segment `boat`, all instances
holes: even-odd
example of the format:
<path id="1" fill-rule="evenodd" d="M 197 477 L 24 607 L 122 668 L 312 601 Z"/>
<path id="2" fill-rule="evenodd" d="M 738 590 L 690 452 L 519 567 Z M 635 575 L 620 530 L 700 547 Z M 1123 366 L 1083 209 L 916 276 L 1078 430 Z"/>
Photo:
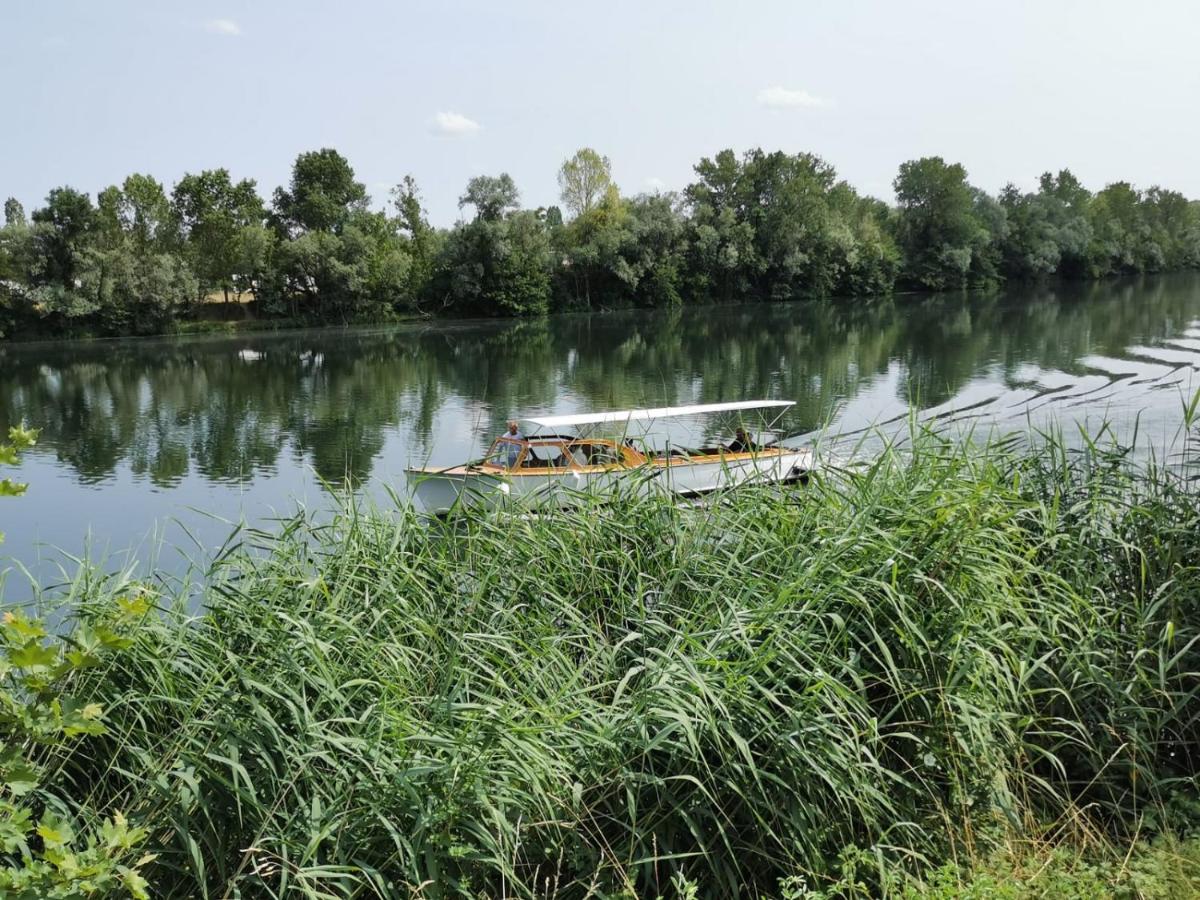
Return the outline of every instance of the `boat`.
<path id="1" fill-rule="evenodd" d="M 507 503 L 535 506 L 568 507 L 605 491 L 630 490 L 694 497 L 746 483 L 790 483 L 804 480 L 813 467 L 814 455 L 811 449 L 786 447 L 772 428 L 792 401 L 758 400 L 527 418 L 522 420 L 529 432 L 516 437 L 503 435 L 495 439 L 483 459 L 449 467 L 415 466 L 405 470 L 414 497 L 425 510 L 439 515 L 467 506 L 496 506 Z M 697 447 L 655 438 L 654 427 L 658 423 L 768 410 L 778 412 L 774 422 L 751 435 L 739 424 L 728 442 L 706 438 Z"/>

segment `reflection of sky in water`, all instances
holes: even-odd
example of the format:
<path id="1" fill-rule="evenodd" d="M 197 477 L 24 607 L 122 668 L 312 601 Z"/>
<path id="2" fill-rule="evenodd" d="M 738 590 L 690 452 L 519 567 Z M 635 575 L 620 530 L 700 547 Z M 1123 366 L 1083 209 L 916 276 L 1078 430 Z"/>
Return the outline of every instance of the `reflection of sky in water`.
<path id="1" fill-rule="evenodd" d="M 403 469 L 410 464 L 450 465 L 480 455 L 509 417 L 770 397 L 797 401 L 782 423 L 798 443 L 822 436 L 836 446 L 904 427 L 912 403 L 920 418 L 976 433 L 1061 425 L 1072 440 L 1076 421 L 1093 430 L 1106 419 L 1125 440 L 1137 422 L 1141 437 L 1162 448 L 1177 436 L 1182 399 L 1200 385 L 1200 277 L 1177 277 L 1035 291 L 1032 296 L 961 296 L 842 306 L 769 305 L 562 317 L 531 323 L 464 323 L 137 342 L 0 347 L 0 428 L 23 420 L 43 430 L 43 440 L 22 466 L 19 478 L 33 485 L 26 497 L 0 502 L 0 530 L 9 533 L 1 552 L 49 577 L 61 550 L 98 556 L 132 550 L 143 560 L 154 552 L 153 536 L 165 537 L 160 563 L 181 570 L 181 552 L 211 551 L 241 517 L 252 522 L 330 503 L 326 486 L 352 472 L 370 498 L 387 504 L 388 488 L 403 490 Z M 679 422 L 659 437 L 694 446 L 709 436 L 691 422 Z M 9 574 L 8 596 L 26 593 Z"/>

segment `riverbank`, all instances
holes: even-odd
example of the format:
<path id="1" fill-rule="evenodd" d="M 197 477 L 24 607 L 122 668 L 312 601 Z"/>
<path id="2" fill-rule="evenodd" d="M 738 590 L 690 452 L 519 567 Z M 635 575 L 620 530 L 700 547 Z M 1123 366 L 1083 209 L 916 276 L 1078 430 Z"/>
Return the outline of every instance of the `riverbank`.
<path id="1" fill-rule="evenodd" d="M 1194 884 L 1194 845 L 1161 843 L 1199 828 L 1200 486 L 1184 471 L 1129 466 L 1120 450 L 1023 449 L 1011 442 L 973 449 L 921 434 L 910 453 L 886 452 L 866 470 L 825 476 L 794 492 L 744 491 L 699 511 L 641 499 L 530 520 L 496 516 L 427 527 L 408 509 L 384 513 L 349 509 L 322 527 L 296 518 L 269 532 L 244 532 L 217 561 L 206 588 L 83 573 L 53 605 L 79 623 L 72 657 L 48 650 L 7 619 L 9 674 L 64 672 L 40 697 L 66 696 L 98 733 L 19 745 L 38 762 L 39 786 L 19 803 L 69 812 L 79 834 L 119 811 L 146 833 L 111 850 L 126 865 L 151 852 L 140 868 L 156 896 L 557 896 L 674 895 L 690 884 L 703 896 L 857 896 L 889 890 L 936 898 L 1009 868 L 1042 889 L 1012 848 L 1036 846 L 1061 861 L 1045 871 L 1107 879 L 1117 894 L 1133 883 L 1111 848 L 1159 836 L 1158 850 L 1137 851 L 1168 888 Z"/>

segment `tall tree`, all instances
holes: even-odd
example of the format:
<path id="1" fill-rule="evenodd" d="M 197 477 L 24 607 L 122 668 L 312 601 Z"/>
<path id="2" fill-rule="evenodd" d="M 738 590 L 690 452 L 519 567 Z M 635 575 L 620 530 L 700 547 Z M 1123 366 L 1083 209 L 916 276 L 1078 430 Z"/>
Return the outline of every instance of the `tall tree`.
<path id="1" fill-rule="evenodd" d="M 119 213 L 122 225 L 140 252 L 148 252 L 152 249 L 166 249 L 175 243 L 175 223 L 171 204 L 162 184 L 149 175 L 133 174 L 126 178 L 122 186 Z"/>
<path id="2" fill-rule="evenodd" d="M 948 164 L 940 157 L 928 157 L 902 164 L 894 184 L 898 202 L 897 231 L 899 243 L 906 259 L 906 269 L 909 279 L 920 286 L 937 290 L 966 285 L 971 279 L 972 268 L 991 240 L 991 232 L 977 210 L 977 194 L 968 182 L 965 168 L 960 164 Z"/>
<path id="3" fill-rule="evenodd" d="M 393 204 L 396 210 L 400 229 L 407 237 L 411 262 L 408 291 L 411 300 L 415 303 L 425 294 L 431 281 L 439 243 L 439 233 L 429 223 L 422 206 L 415 179 L 408 174 L 392 191 Z"/>
<path id="4" fill-rule="evenodd" d="M 96 211 L 88 195 L 69 187 L 59 187 L 50 191 L 47 197 L 46 206 L 34 211 L 32 218 L 35 225 L 35 237 L 42 259 L 38 283 L 49 286 L 53 285 L 69 290 L 73 289 L 82 255 L 96 221 Z"/>
<path id="5" fill-rule="evenodd" d="M 470 205 L 475 207 L 477 219 L 485 221 L 497 221 L 518 207 L 519 193 L 511 176 L 502 172 L 499 176 L 476 176 L 469 180 L 466 190 L 459 200 L 459 208 Z"/>
<path id="6" fill-rule="evenodd" d="M 447 237 L 439 257 L 433 292 L 446 308 L 461 314 L 499 316 L 540 315 L 548 310 L 551 288 L 551 248 L 544 218 L 533 211 L 516 211 L 518 192 L 510 176 L 503 174 L 497 177 L 481 176 L 471 179 L 460 201 L 460 206 L 473 205 L 477 211 L 474 220 L 457 226 Z"/>
<path id="7" fill-rule="evenodd" d="M 1143 218 L 1142 194 L 1129 183 L 1121 181 L 1110 184 L 1095 195 L 1088 211 L 1092 234 L 1088 252 L 1093 275 L 1099 276 L 1140 271 L 1144 268 L 1145 239 L 1149 237 L 1149 230 Z"/>
<path id="8" fill-rule="evenodd" d="M 185 245 L 187 256 L 198 278 L 199 289 L 204 295 L 219 289 L 227 300 L 251 287 L 263 255 L 269 252 L 270 236 L 262 230 L 266 213 L 254 181 L 249 179 L 233 182 L 227 169 L 221 168 L 183 176 L 172 192 L 172 205 Z"/>
<path id="9" fill-rule="evenodd" d="M 23 225 L 26 223 L 24 207 L 16 198 L 11 197 L 6 200 L 4 205 L 5 225 L 10 226 Z"/>
<path id="10" fill-rule="evenodd" d="M 162 331 L 196 299 L 196 278 L 173 242 L 174 220 L 163 186 L 149 176 L 135 175 L 126 179 L 122 187 L 110 186 L 99 193 L 91 238 L 82 254 L 77 275 L 77 293 L 87 300 L 90 325 L 110 334 L 156 333 Z"/>
<path id="11" fill-rule="evenodd" d="M 760 265 L 755 244 L 755 230 L 748 217 L 748 206 L 743 197 L 743 166 L 731 149 L 724 149 L 711 158 L 704 157 L 693 167 L 698 179 L 685 188 L 684 195 L 691 211 L 690 268 L 691 292 L 697 296 L 723 301 L 742 298 L 752 294 Z"/>
<path id="12" fill-rule="evenodd" d="M 597 207 L 616 187 L 612 182 L 610 160 L 591 148 L 586 147 L 580 149 L 560 167 L 558 178 L 563 204 L 576 217 L 585 215 Z"/>
<path id="13" fill-rule="evenodd" d="M 307 231 L 340 231 L 354 212 L 365 210 L 369 201 L 364 185 L 355 180 L 354 172 L 347 159 L 333 149 L 325 148 L 321 150 L 299 154 L 294 164 L 289 189 L 279 188 L 275 191 L 273 203 L 277 219 L 285 229 L 292 233 Z"/>

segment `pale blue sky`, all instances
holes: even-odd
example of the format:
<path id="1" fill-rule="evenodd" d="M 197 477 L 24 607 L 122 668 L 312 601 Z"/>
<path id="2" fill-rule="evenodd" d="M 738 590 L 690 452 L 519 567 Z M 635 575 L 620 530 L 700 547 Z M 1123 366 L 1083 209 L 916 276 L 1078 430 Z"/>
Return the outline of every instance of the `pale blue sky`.
<path id="1" fill-rule="evenodd" d="M 610 156 L 623 193 L 684 186 L 697 159 L 728 146 L 819 152 L 859 189 L 889 199 L 896 168 L 905 159 L 935 153 L 965 164 L 973 182 L 993 192 L 1010 180 L 1031 187 L 1040 171 L 1069 166 L 1094 190 L 1116 179 L 1168 186 L 1200 198 L 1200 6 L 1193 2 L 1081 0 L 959 2 L 706 2 L 699 0 L 402 3 L 379 0 L 228 0 L 199 2 L 0 0 L 0 197 L 15 195 L 31 208 L 54 186 L 66 183 L 92 193 L 139 170 L 171 184 L 185 172 L 220 166 L 257 181 L 264 197 L 286 179 L 296 153 L 331 145 L 346 155 L 377 201 L 406 173 L 415 174 L 435 223 L 448 224 L 457 216 L 456 200 L 471 175 L 509 171 L 530 207 L 557 201 L 556 168 L 577 146 L 590 145 Z"/>

